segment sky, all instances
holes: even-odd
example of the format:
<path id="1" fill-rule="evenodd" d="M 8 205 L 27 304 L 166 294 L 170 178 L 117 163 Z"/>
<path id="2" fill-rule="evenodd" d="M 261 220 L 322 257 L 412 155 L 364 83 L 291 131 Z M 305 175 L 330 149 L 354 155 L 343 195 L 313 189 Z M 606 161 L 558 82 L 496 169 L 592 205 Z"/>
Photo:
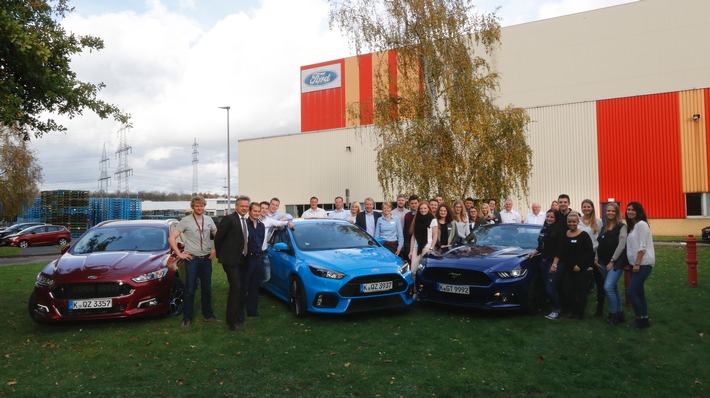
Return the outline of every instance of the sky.
<path id="1" fill-rule="evenodd" d="M 117 106 L 132 116 L 132 128 L 126 131 L 126 143 L 130 148 L 125 163 L 133 172 L 122 188 L 130 190 L 191 193 L 193 178 L 193 143 L 197 143 L 198 191 L 225 195 L 227 171 L 227 111 L 218 107 L 229 106 L 229 127 L 232 195 L 238 193 L 238 140 L 300 133 L 300 67 L 355 55 L 342 34 L 328 27 L 328 2 L 322 0 L 69 0 L 75 11 L 61 21 L 66 30 L 76 34 L 102 37 L 105 47 L 102 51 L 75 55 L 71 65 L 79 80 L 107 84 L 98 97 Z M 113 177 L 118 168 L 119 125 L 111 119 L 102 120 L 88 110 L 75 119 L 55 118 L 69 129 L 66 133 L 52 133 L 30 142 L 45 175 L 41 190 L 98 190 L 102 163 L 106 165 L 107 175 Z M 499 7 L 502 27 L 627 3 L 634 0 L 480 0 L 475 2 L 479 11 L 490 12 Z M 111 177 L 108 191 L 118 190 L 118 181 Z M 103 162 L 104 147 L 108 162 Z"/>

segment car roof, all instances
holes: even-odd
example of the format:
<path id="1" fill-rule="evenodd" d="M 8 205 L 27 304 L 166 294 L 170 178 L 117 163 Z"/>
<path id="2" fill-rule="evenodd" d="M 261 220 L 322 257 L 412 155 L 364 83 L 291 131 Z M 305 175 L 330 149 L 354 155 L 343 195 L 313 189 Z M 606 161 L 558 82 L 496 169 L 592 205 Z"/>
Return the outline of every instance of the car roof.
<path id="1" fill-rule="evenodd" d="M 100 227 L 104 227 L 108 226 L 117 227 L 126 227 L 133 226 L 135 227 L 144 226 L 167 227 L 179 221 L 175 219 L 165 219 L 163 220 L 110 220 L 99 223 L 93 228 Z"/>

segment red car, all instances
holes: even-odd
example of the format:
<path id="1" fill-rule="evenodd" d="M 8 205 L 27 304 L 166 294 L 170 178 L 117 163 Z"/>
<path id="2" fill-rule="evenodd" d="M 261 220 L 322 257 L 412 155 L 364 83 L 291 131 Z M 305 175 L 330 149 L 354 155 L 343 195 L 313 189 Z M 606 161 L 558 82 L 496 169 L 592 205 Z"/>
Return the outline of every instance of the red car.
<path id="1" fill-rule="evenodd" d="M 69 248 L 65 248 L 63 256 L 47 265 L 37 276 L 34 291 L 30 296 L 28 307 L 31 318 L 37 322 L 80 320 L 91 320 L 168 315 L 175 316 L 182 312 L 183 304 L 184 286 L 179 277 L 177 257 L 167 242 L 171 226 L 177 220 L 135 220 L 131 221 L 106 221 L 92 228 L 83 235 Z"/>
<path id="2" fill-rule="evenodd" d="M 71 241 L 71 234 L 69 230 L 63 226 L 49 225 L 40 225 L 27 228 L 19 232 L 5 237 L 4 242 L 9 245 L 25 248 L 31 245 L 58 245 L 63 246 Z"/>

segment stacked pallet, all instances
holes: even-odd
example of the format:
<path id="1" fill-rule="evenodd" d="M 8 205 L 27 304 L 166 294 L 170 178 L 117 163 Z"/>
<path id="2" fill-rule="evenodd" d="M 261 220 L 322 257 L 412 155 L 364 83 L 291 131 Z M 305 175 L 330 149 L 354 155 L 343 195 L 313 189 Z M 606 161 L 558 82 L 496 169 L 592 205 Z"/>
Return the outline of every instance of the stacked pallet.
<path id="1" fill-rule="evenodd" d="M 91 198 L 90 203 L 89 216 L 92 226 L 107 220 L 119 219 L 126 220 L 137 220 L 142 218 L 142 199 L 120 198 Z"/>
<path id="2" fill-rule="evenodd" d="M 85 232 L 88 227 L 89 221 L 88 217 L 89 209 L 89 192 L 76 190 L 57 190 L 53 191 L 42 191 L 40 200 L 41 204 L 40 212 L 42 221 L 51 224 L 64 226 L 71 231 L 72 236 L 77 236 Z"/>

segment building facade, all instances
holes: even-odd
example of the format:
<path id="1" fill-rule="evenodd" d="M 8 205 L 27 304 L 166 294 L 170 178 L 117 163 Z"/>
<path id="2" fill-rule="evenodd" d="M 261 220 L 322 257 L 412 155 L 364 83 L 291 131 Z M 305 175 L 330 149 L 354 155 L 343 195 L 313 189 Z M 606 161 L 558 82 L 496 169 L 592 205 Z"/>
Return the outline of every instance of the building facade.
<path id="1" fill-rule="evenodd" d="M 705 19 L 710 13 L 710 2 L 703 0 L 643 0 L 633 3 L 502 28 L 500 47 L 490 59 L 493 69 L 501 75 L 499 104 L 525 108 L 532 118 L 526 135 L 533 154 L 529 196 L 515 198 L 515 208 L 526 214 L 532 201 L 541 202 L 544 208 L 560 193 L 570 194 L 575 210 L 586 197 L 597 203 L 598 213 L 605 202 L 641 202 L 649 213 L 655 234 L 672 235 L 696 234 L 710 219 L 710 178 L 708 158 L 710 147 L 710 26 Z M 369 195 L 378 201 L 394 199 L 383 198 L 377 181 L 375 139 L 366 106 L 372 97 L 373 74 L 382 69 L 397 74 L 396 54 L 391 51 L 307 65 L 301 68 L 301 134 L 240 141 L 239 189 L 257 198 L 280 197 L 283 206 L 305 204 L 314 195 L 327 204 L 337 195 L 360 201 Z M 359 119 L 346 112 L 349 104 L 360 103 L 363 109 Z M 267 149 L 275 161 L 265 166 L 260 154 Z M 249 175 L 250 165 L 264 172 Z M 395 94 L 397 85 L 407 83 L 398 81 L 390 89 Z"/>

